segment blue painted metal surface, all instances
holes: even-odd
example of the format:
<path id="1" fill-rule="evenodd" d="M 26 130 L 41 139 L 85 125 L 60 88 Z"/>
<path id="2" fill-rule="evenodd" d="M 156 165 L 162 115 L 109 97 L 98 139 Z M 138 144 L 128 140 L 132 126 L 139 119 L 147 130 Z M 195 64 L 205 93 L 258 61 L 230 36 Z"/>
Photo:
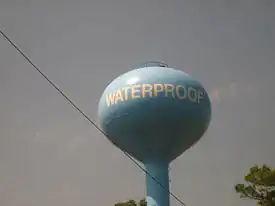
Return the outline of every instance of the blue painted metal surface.
<path id="1" fill-rule="evenodd" d="M 99 115 L 101 128 L 105 131 L 111 141 L 140 161 L 144 161 L 151 158 L 158 158 L 170 161 L 174 159 L 199 140 L 207 128 L 211 117 L 211 111 L 210 102 L 207 94 L 201 84 L 185 73 L 181 71 L 163 67 L 145 67 L 130 71 L 120 76 L 108 85 L 101 98 L 99 105 Z M 188 98 L 182 99 L 174 98 L 172 93 L 166 96 L 164 92 L 159 92 L 157 96 L 131 99 L 131 91 L 128 92 L 127 100 L 117 102 L 108 106 L 106 99 L 113 96 L 118 90 L 127 86 L 140 85 L 142 84 L 170 84 L 193 88 L 203 93 L 203 99 L 198 103 L 190 101 Z M 136 86 L 136 96 L 142 96 L 142 89 Z M 182 97 L 184 92 L 182 89 L 181 93 Z M 191 96 L 195 94 L 190 93 Z"/>
<path id="2" fill-rule="evenodd" d="M 149 206 L 157 205 L 162 206 L 169 206 L 169 188 L 168 167 L 169 163 L 180 155 L 191 146 L 200 139 L 208 127 L 211 117 L 211 106 L 209 98 L 205 90 L 201 84 L 190 76 L 181 71 L 170 68 L 165 64 L 149 63 L 140 68 L 133 70 L 121 75 L 110 83 L 104 91 L 99 103 L 99 112 L 100 126 L 107 135 L 110 141 L 123 150 L 138 160 L 144 163 L 147 171 L 163 184 L 164 188 L 147 176 L 147 198 Z"/>
<path id="3" fill-rule="evenodd" d="M 147 162 L 145 163 L 145 167 L 148 173 L 146 175 L 146 182 L 147 196 L 146 200 L 148 206 L 169 206 L 169 185 L 168 162 L 157 160 L 158 161 Z"/>

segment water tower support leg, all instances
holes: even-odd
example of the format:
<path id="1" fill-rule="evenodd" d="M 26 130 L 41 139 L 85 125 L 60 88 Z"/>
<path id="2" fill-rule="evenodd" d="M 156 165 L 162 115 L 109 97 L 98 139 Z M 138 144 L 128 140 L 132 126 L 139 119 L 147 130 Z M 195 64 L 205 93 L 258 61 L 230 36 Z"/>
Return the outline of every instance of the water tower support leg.
<path id="1" fill-rule="evenodd" d="M 147 163 L 149 162 L 145 163 L 145 167 L 148 173 L 156 179 L 161 185 L 159 184 L 154 180 L 147 174 L 146 177 L 147 196 L 146 201 L 147 199 L 147 206 L 169 206 L 169 197 L 170 199 L 169 192 L 169 175 L 168 168 L 169 164 L 167 162 L 159 161 Z"/>

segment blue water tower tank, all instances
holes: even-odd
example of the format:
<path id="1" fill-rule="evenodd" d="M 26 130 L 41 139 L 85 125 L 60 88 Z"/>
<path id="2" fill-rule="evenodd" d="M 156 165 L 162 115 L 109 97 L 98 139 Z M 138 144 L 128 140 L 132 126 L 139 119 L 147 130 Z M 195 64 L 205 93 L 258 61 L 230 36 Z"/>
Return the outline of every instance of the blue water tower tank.
<path id="1" fill-rule="evenodd" d="M 138 68 L 125 73 L 115 79 L 108 85 L 103 93 L 99 103 L 99 113 L 100 125 L 102 129 L 106 134 L 109 140 L 122 150 L 145 164 L 147 171 L 160 181 L 162 185 L 156 183 L 149 177 L 147 177 L 147 199 L 149 205 L 169 206 L 169 194 L 168 167 L 169 163 L 180 155 L 200 139 L 208 128 L 211 117 L 211 105 L 209 97 L 203 86 L 197 81 L 183 71 L 170 68 L 165 63 L 155 62 L 149 62 Z"/>

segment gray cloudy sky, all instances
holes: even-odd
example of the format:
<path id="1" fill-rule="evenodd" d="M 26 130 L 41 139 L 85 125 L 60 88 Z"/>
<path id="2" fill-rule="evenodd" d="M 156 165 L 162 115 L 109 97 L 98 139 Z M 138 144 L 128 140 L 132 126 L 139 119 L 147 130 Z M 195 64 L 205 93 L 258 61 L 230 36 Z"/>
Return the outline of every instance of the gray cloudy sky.
<path id="1" fill-rule="evenodd" d="M 91 117 L 97 119 L 97 103 L 104 88 L 114 77 L 147 60 L 161 60 L 192 75 L 204 84 L 213 99 L 213 119 L 208 131 L 199 143 L 171 164 L 172 192 L 179 196 L 189 206 L 209 205 L 214 206 L 242 206 L 251 204 L 238 198 L 232 186 L 242 179 L 248 168 L 256 163 L 264 163 L 275 166 L 274 151 L 275 94 L 272 82 L 275 75 L 275 1 L 269 0 L 116 0 L 0 0 L 0 26 L 33 60 L 56 83 Z M 72 108 L 9 44 L 4 38 L 0 35 L 0 164 L 0 206 L 104 206 L 111 205 L 120 200 L 139 199 L 145 195 L 144 174 L 121 152 L 115 148 Z M 179 206 L 177 202 L 172 199 L 171 206 Z"/>

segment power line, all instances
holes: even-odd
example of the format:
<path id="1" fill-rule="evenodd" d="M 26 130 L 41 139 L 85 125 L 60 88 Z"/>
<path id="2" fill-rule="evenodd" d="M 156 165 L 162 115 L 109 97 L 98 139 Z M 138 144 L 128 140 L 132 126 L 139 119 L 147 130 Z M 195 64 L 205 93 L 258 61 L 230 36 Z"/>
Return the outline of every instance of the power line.
<path id="1" fill-rule="evenodd" d="M 96 124 L 94 120 L 93 120 L 80 109 L 64 92 L 51 80 L 49 78 L 44 72 L 42 72 L 40 68 L 35 64 L 33 62 L 30 57 L 27 56 L 8 36 L 4 33 L 3 29 L 0 29 L 0 32 L 3 37 L 23 56 L 36 70 L 40 75 L 62 95 L 65 99 L 66 100 L 87 120 L 102 134 L 106 137 L 108 137 L 108 135 Z M 164 189 L 166 188 L 153 176 L 146 170 L 131 156 L 126 152 L 123 150 L 121 151 L 136 165 L 146 174 L 151 178 Z M 178 197 L 171 192 L 169 190 L 169 194 L 177 201 L 184 206 L 186 206 L 186 204 Z M 118 146 L 117 144 L 113 142 L 116 146 Z"/>

